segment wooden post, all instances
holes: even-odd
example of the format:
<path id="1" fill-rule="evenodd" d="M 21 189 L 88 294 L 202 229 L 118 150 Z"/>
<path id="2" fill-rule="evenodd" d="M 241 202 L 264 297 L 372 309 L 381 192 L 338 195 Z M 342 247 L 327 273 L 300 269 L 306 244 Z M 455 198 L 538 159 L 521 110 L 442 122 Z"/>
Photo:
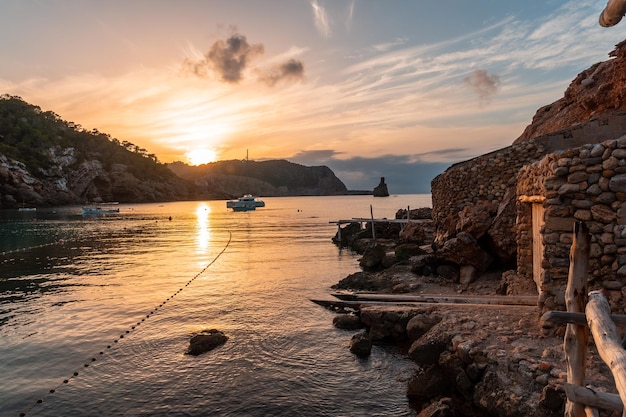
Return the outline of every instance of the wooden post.
<path id="1" fill-rule="evenodd" d="M 376 241 L 375 228 L 375 223 L 374 218 L 372 205 L 370 205 L 371 220 L 372 226 L 372 237 L 374 241 Z"/>
<path id="2" fill-rule="evenodd" d="M 622 404 L 626 404 L 626 352 L 623 348 L 614 323 L 610 318 L 610 306 L 604 294 L 600 291 L 592 291 L 589 295 L 589 302 L 586 308 L 587 321 L 600 356 L 609 367 L 613 375 L 615 382 Z M 622 410 L 622 416 L 626 417 L 626 410 Z"/>
<path id="3" fill-rule="evenodd" d="M 584 312 L 587 294 L 587 269 L 590 247 L 590 237 L 587 227 L 581 222 L 576 222 L 574 226 L 573 240 L 570 252 L 570 262 L 568 280 L 565 295 L 566 307 L 568 312 Z M 567 324 L 564 340 L 564 347 L 567 370 L 567 382 L 573 385 L 583 386 L 585 377 L 586 355 L 589 335 L 587 327 L 575 324 Z M 586 417 L 585 407 L 583 404 L 573 402 L 568 399 L 565 408 L 565 417 Z"/>

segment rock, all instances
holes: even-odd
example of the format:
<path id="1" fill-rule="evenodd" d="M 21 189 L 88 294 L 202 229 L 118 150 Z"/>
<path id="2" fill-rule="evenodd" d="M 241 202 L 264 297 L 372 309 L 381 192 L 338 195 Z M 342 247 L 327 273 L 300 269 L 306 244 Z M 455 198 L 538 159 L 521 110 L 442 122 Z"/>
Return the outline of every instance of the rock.
<path id="1" fill-rule="evenodd" d="M 408 353 L 409 357 L 421 366 L 426 366 L 438 363 L 440 354 L 446 350 L 451 343 L 453 335 L 447 332 L 440 322 L 432 327 L 421 337 L 413 342 Z"/>
<path id="2" fill-rule="evenodd" d="M 352 338 L 349 345 L 350 351 L 354 354 L 360 357 L 365 358 L 369 356 L 371 352 L 372 346 L 372 342 L 367 332 L 363 332 L 355 335 Z"/>
<path id="3" fill-rule="evenodd" d="M 421 224 L 412 222 L 411 223 L 407 223 L 401 231 L 399 235 L 400 242 L 404 243 L 408 243 L 423 244 L 426 238 L 426 232 Z"/>
<path id="4" fill-rule="evenodd" d="M 471 265 L 465 265 L 460 268 L 459 275 L 459 283 L 466 287 L 475 281 L 477 277 L 477 271 L 475 267 Z"/>
<path id="5" fill-rule="evenodd" d="M 414 256 L 419 255 L 424 253 L 418 244 L 414 243 L 405 243 L 398 245 L 395 249 L 395 257 L 397 261 L 407 260 Z"/>
<path id="6" fill-rule="evenodd" d="M 407 390 L 407 397 L 412 400 L 419 401 L 429 400 L 438 396 L 444 395 L 448 395 L 450 392 L 451 385 L 449 380 L 442 369 L 435 365 L 430 367 L 419 373 L 410 381 Z"/>
<path id="7" fill-rule="evenodd" d="M 425 408 L 421 410 L 417 417 L 458 417 L 454 410 L 452 400 L 449 398 L 442 398 L 442 399 L 431 404 Z"/>
<path id="8" fill-rule="evenodd" d="M 395 308 L 386 306 L 369 306 L 365 307 L 361 307 L 361 320 L 369 329 L 370 338 L 374 341 L 392 340 L 396 342 L 406 340 L 407 336 L 406 332 L 407 324 L 412 317 L 417 314 L 419 310 L 399 310 Z"/>
<path id="9" fill-rule="evenodd" d="M 491 256 L 481 248 L 475 238 L 470 233 L 464 232 L 460 232 L 456 237 L 446 241 L 442 248 L 437 253 L 437 257 L 444 260 L 455 263 L 460 266 L 467 265 L 472 265 L 481 273 L 487 269 L 493 260 Z"/>
<path id="10" fill-rule="evenodd" d="M 332 239 L 334 243 L 344 247 L 349 247 L 353 242 L 357 234 L 362 230 L 361 223 L 357 222 L 353 222 L 347 224 L 338 231 Z M 341 235 L 341 238 L 338 237 Z"/>
<path id="11" fill-rule="evenodd" d="M 386 248 L 380 244 L 376 244 L 367 248 L 359 262 L 359 264 L 363 269 L 368 270 L 380 269 L 386 256 Z"/>
<path id="12" fill-rule="evenodd" d="M 492 217 L 489 208 L 484 204 L 476 204 L 478 205 L 464 207 L 462 211 L 458 213 L 459 219 L 457 225 L 457 232 L 466 232 L 470 234 L 475 238 L 478 239 L 484 235 L 490 227 L 492 223 Z"/>
<path id="13" fill-rule="evenodd" d="M 373 192 L 373 196 L 376 197 L 386 197 L 390 196 L 388 191 L 387 186 L 385 183 L 385 178 L 381 176 L 380 183 L 374 188 Z"/>
<path id="14" fill-rule="evenodd" d="M 361 322 L 359 317 L 353 314 L 337 314 L 333 319 L 333 324 L 335 328 L 346 330 L 356 330 L 364 327 L 363 323 Z"/>
<path id="15" fill-rule="evenodd" d="M 436 324 L 441 321 L 441 317 L 435 314 L 429 313 L 419 313 L 409 320 L 407 324 L 406 330 L 409 340 L 414 341 L 421 337 Z"/>
<path id="16" fill-rule="evenodd" d="M 186 354 L 188 354 L 196 356 L 212 350 L 225 343 L 229 338 L 222 332 L 215 329 L 210 330 L 204 330 L 199 334 L 192 337 Z"/>
<path id="17" fill-rule="evenodd" d="M 425 275 L 425 276 L 433 274 L 437 268 L 437 260 L 435 254 L 426 254 L 424 255 L 419 255 L 409 258 L 409 263 L 411 266 L 411 271 L 418 275 Z"/>
<path id="18" fill-rule="evenodd" d="M 423 208 L 410 209 L 409 218 L 412 219 L 417 219 L 432 220 L 433 218 L 432 212 L 432 208 L 428 207 L 421 207 Z M 395 218 L 398 219 L 407 219 L 407 209 L 399 209 L 396 213 Z"/>

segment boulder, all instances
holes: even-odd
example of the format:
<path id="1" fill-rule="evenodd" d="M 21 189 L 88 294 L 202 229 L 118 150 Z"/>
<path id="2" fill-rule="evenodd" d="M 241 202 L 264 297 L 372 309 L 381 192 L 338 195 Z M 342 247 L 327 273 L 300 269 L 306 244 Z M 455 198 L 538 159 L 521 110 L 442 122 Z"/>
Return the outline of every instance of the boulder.
<path id="1" fill-rule="evenodd" d="M 438 250 L 437 255 L 438 258 L 454 263 L 459 266 L 468 265 L 472 265 L 481 273 L 485 271 L 493 261 L 493 258 L 481 248 L 476 239 L 470 233 L 464 232 L 460 232 L 456 237 L 449 240 Z"/>
<path id="2" fill-rule="evenodd" d="M 354 335 L 351 340 L 349 346 L 351 352 L 356 355 L 360 357 L 365 358 L 369 356 L 371 352 L 372 346 L 372 342 L 367 332 L 363 332 Z"/>
<path id="3" fill-rule="evenodd" d="M 417 243 L 404 243 L 397 246 L 394 251 L 396 260 L 399 261 L 407 260 L 414 256 L 424 254 L 424 252 Z"/>
<path id="4" fill-rule="evenodd" d="M 449 394 L 451 390 L 451 385 L 449 380 L 442 369 L 438 366 L 434 365 L 417 374 L 408 384 L 407 393 L 407 397 L 414 401 L 423 401 L 440 396 Z"/>
<path id="5" fill-rule="evenodd" d="M 196 356 L 212 350 L 224 344 L 229 338 L 221 331 L 214 329 L 209 330 L 204 330 L 199 334 L 196 335 L 191 338 L 187 353 L 188 354 Z"/>
<path id="6" fill-rule="evenodd" d="M 409 263 L 411 266 L 411 271 L 416 274 L 422 276 L 427 276 L 431 275 L 436 271 L 437 267 L 437 257 L 433 254 L 426 254 L 422 255 L 419 255 L 409 258 Z"/>
<path id="7" fill-rule="evenodd" d="M 369 329 L 370 336 L 373 341 L 392 340 L 396 342 L 406 340 L 407 336 L 406 331 L 407 325 L 410 319 L 420 311 L 418 310 L 399 310 L 393 307 L 381 306 L 369 306 L 361 308 L 361 320 Z"/>
<path id="8" fill-rule="evenodd" d="M 478 204 L 474 206 L 469 205 L 465 207 L 458 213 L 459 219 L 456 228 L 458 232 L 465 232 L 469 233 L 477 239 L 483 236 L 489 229 L 492 223 L 492 217 L 489 208 L 484 204 Z"/>
<path id="9" fill-rule="evenodd" d="M 359 261 L 359 265 L 365 270 L 371 270 L 378 269 L 381 267 L 386 256 L 386 247 L 380 244 L 375 244 L 368 247 L 363 254 L 362 258 Z"/>
<path id="10" fill-rule="evenodd" d="M 406 224 L 399 234 L 400 242 L 404 243 L 408 243 L 423 244 L 426 238 L 426 232 L 423 226 L 419 223 L 412 222 Z"/>
<path id="11" fill-rule="evenodd" d="M 356 330 L 364 327 L 363 323 L 361 322 L 359 317 L 354 314 L 337 314 L 333 319 L 333 324 L 335 328 L 346 330 Z"/>
<path id="12" fill-rule="evenodd" d="M 423 336 L 413 342 L 409 350 L 408 354 L 411 359 L 422 366 L 429 366 L 438 362 L 440 354 L 444 352 L 452 342 L 453 335 L 446 331 L 441 322 L 431 327 Z"/>
<path id="13" fill-rule="evenodd" d="M 426 333 L 436 324 L 441 321 L 441 317 L 436 314 L 424 312 L 425 313 L 420 313 L 411 318 L 407 324 L 406 330 L 409 340 L 414 341 L 420 338 Z"/>

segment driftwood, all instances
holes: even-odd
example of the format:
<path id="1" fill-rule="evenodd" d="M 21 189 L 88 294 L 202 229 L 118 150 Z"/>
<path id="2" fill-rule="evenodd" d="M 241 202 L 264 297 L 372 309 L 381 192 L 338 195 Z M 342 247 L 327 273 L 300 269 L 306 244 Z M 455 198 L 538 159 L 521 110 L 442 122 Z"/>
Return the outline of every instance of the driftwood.
<path id="1" fill-rule="evenodd" d="M 594 291 L 589 294 L 589 301 L 586 308 L 586 313 L 589 327 L 593 336 L 599 355 L 609 367 L 613 375 L 615 382 L 622 404 L 626 404 L 626 352 L 623 348 L 617 333 L 615 324 L 610 320 L 610 307 L 606 298 L 600 291 Z M 622 416 L 626 417 L 626 410 L 624 410 Z"/>
<path id="2" fill-rule="evenodd" d="M 547 322 L 559 324 L 566 324 L 570 323 L 579 325 L 583 326 L 587 326 L 587 316 L 583 313 L 577 313 L 561 311 L 548 311 L 542 315 L 541 320 Z M 626 315 L 621 315 L 613 314 L 609 316 L 616 326 L 621 327 L 626 327 Z"/>
<path id="3" fill-rule="evenodd" d="M 587 294 L 587 269 L 590 247 L 590 237 L 587 227 L 581 222 L 576 222 L 574 226 L 573 240 L 570 252 L 570 262 L 568 280 L 565 294 L 565 298 L 567 311 L 579 313 L 584 312 Z M 566 327 L 564 346 L 567 369 L 567 382 L 574 385 L 583 386 L 585 377 L 586 356 L 589 333 L 586 326 L 569 323 Z M 567 400 L 565 408 L 565 417 L 586 417 L 585 407 L 583 404 Z"/>
<path id="4" fill-rule="evenodd" d="M 498 305 L 537 306 L 537 296 L 470 296 L 448 295 L 431 294 L 409 295 L 387 294 L 355 293 L 334 293 L 333 296 L 342 300 L 351 301 L 376 301 L 380 302 L 415 303 L 459 304 Z"/>
<path id="5" fill-rule="evenodd" d="M 587 405 L 593 407 L 623 412 L 623 404 L 619 396 L 615 394 L 596 391 L 585 387 L 565 383 L 557 387 L 565 392 L 568 399 L 573 402 Z"/>

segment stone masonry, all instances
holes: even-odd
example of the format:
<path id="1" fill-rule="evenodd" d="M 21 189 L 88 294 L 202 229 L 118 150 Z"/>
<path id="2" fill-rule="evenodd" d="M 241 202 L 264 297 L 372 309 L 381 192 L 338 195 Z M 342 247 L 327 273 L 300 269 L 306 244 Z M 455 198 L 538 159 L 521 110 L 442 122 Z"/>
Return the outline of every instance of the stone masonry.
<path id="1" fill-rule="evenodd" d="M 535 278 L 545 309 L 557 309 L 564 306 L 564 293 L 567 282 L 573 226 L 575 221 L 582 221 L 588 226 L 591 236 L 591 246 L 588 270 L 590 288 L 603 288 L 609 291 L 609 300 L 614 311 L 624 306 L 622 289 L 626 281 L 626 135 L 618 139 L 561 151 L 545 156 L 542 160 L 521 169 L 518 176 L 517 196 L 538 196 L 543 202 L 544 216 L 541 231 L 544 248 L 541 264 L 543 271 L 541 277 Z M 532 279 L 532 222 L 529 204 L 519 203 L 517 213 L 518 275 Z"/>

